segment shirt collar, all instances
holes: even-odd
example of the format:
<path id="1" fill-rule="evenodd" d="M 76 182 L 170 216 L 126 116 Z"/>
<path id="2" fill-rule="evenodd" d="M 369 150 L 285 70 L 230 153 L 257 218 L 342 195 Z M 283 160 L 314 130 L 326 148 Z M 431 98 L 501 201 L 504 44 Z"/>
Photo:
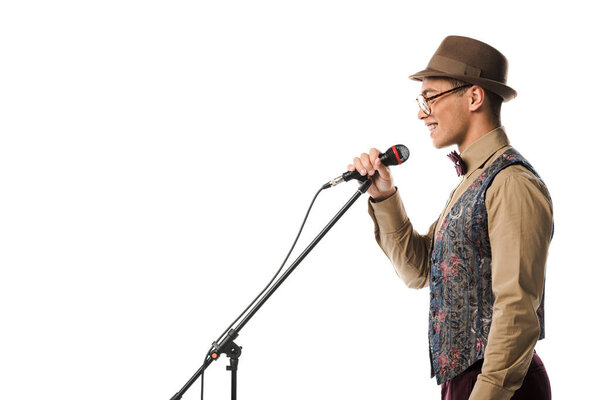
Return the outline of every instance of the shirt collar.
<path id="1" fill-rule="evenodd" d="M 510 144 L 510 143 L 503 126 L 501 126 L 487 133 L 467 147 L 461 154 L 461 157 L 465 163 L 467 168 L 466 176 L 476 169 L 484 165 L 487 160 L 500 149 Z"/>

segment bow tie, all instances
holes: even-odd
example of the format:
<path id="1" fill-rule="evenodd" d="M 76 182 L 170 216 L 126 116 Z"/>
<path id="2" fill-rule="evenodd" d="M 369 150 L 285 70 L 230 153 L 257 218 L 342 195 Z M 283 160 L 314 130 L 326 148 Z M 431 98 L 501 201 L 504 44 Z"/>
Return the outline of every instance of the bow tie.
<path id="1" fill-rule="evenodd" d="M 458 176 L 464 175 L 466 172 L 466 166 L 460 155 L 455 151 L 452 151 L 451 153 L 447 155 L 451 160 L 453 162 Z"/>

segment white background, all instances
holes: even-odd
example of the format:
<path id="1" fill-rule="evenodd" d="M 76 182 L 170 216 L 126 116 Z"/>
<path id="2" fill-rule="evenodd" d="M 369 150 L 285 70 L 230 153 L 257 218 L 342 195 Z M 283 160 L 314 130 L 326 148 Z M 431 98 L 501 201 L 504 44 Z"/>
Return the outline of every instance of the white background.
<path id="1" fill-rule="evenodd" d="M 556 229 L 547 264 L 547 338 L 536 347 L 548 369 L 556 399 L 590 398 L 596 389 L 597 331 L 597 207 L 593 194 L 597 185 L 598 113 L 598 22 L 590 2 L 570 1 L 567 6 L 546 2 L 487 2 L 311 1 L 3 1 L 0 10 L 0 399 L 170 399 L 196 370 L 210 345 L 273 275 L 292 242 L 308 204 L 320 185 L 343 172 L 353 157 L 374 146 L 383 150 L 399 142 L 411 148 L 410 161 L 393 171 L 413 223 L 422 233 L 437 216 L 458 179 L 446 155 L 451 149 L 435 150 L 422 123 L 416 119 L 419 85 L 406 77 L 424 67 L 444 36 L 452 34 L 472 36 L 499 48 L 510 60 L 509 83 L 520 95 L 503 107 L 503 120 L 513 145 L 533 163 L 549 187 L 554 200 Z M 244 348 L 239 369 L 239 399 L 438 399 L 439 387 L 430 379 L 427 346 L 428 291 L 407 290 L 375 242 L 364 195 L 247 325 L 237 341 Z M 298 254 L 356 190 L 354 182 L 322 192 L 294 254 Z M 224 357 L 207 370 L 205 399 L 229 399 L 229 377 Z M 198 382 L 184 398 L 200 398 Z"/>

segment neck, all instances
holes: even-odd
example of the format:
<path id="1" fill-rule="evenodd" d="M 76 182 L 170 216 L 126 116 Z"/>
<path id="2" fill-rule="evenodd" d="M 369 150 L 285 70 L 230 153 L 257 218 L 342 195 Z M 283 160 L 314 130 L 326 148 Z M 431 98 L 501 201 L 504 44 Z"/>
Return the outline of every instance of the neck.
<path id="1" fill-rule="evenodd" d="M 493 123 L 490 121 L 482 121 L 479 123 L 474 123 L 470 125 L 465 134 L 461 143 L 457 143 L 458 149 L 461 154 L 466 148 L 489 132 L 501 126 L 499 123 Z"/>

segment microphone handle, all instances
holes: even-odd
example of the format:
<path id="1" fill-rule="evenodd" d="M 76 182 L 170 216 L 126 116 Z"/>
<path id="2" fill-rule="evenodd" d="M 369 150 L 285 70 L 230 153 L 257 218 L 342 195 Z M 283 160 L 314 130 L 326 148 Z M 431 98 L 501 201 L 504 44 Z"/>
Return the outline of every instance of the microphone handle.
<path id="1" fill-rule="evenodd" d="M 348 171 L 343 174 L 342 175 L 343 180 L 347 182 L 348 181 L 352 179 L 355 179 L 361 182 L 367 181 L 366 180 L 370 177 L 367 175 L 363 176 L 357 171 L 359 170 L 355 170 L 353 171 Z M 390 162 L 391 161 L 386 153 L 380 153 L 378 157 L 384 165 L 389 166 Z"/>
<path id="2" fill-rule="evenodd" d="M 346 182 L 350 180 L 355 179 L 363 183 L 369 178 L 369 174 L 362 176 L 357 170 L 352 171 L 348 171 L 344 173 L 336 178 L 323 185 L 322 189 L 326 189 L 335 186 L 343 181 Z M 379 157 L 383 164 L 387 166 L 390 162 L 388 155 L 385 153 L 380 153 Z"/>
<path id="3" fill-rule="evenodd" d="M 368 174 L 363 176 L 357 171 L 359 170 L 356 170 L 352 171 L 348 171 L 342 174 L 342 176 L 341 176 L 345 182 L 346 182 L 350 180 L 355 179 L 361 182 L 363 182 L 369 178 Z"/>

